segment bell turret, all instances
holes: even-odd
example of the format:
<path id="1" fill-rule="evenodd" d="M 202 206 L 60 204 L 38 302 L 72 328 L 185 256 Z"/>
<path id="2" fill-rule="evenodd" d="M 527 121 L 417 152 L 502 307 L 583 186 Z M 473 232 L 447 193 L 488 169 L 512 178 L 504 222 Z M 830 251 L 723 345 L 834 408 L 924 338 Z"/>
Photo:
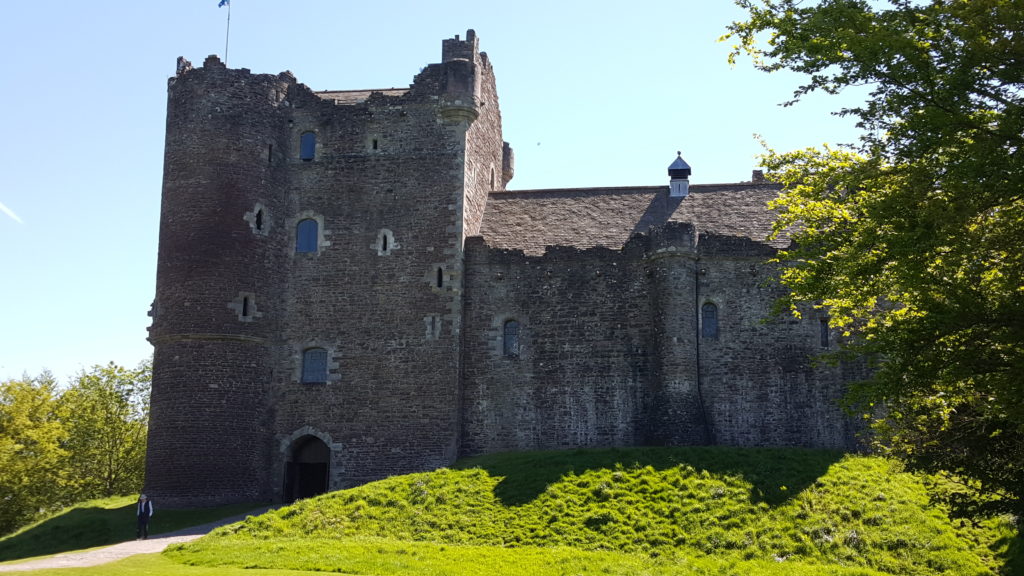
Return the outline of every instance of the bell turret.
<path id="1" fill-rule="evenodd" d="M 677 157 L 668 168 L 668 174 L 671 178 L 670 183 L 670 197 L 686 197 L 689 193 L 688 189 L 689 183 L 688 179 L 691 173 L 691 167 L 681 157 L 681 152 L 677 152 Z"/>

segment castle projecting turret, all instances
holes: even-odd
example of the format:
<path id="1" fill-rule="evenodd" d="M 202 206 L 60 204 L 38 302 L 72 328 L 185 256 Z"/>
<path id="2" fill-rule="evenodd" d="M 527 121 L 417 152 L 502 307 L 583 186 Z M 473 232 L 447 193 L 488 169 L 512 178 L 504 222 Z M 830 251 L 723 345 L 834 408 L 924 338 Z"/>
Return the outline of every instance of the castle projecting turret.
<path id="1" fill-rule="evenodd" d="M 179 65 L 179 74 L 169 81 L 166 145 L 156 294 L 150 338 L 155 348 L 151 427 L 146 487 L 168 505 L 266 499 L 270 416 L 267 403 L 272 363 L 271 342 L 282 312 L 284 239 L 280 233 L 287 210 L 281 154 L 290 144 L 282 105 L 294 80 L 289 74 L 273 76 L 226 69 L 216 57 L 209 57 L 202 68 Z M 190 486 L 202 486 L 202 494 L 196 494 Z"/>

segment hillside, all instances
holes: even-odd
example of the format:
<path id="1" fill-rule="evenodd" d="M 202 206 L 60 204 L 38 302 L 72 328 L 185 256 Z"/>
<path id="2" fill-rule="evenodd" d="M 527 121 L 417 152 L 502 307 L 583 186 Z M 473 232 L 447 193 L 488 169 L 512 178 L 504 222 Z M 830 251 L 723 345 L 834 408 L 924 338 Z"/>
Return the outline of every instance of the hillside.
<path id="1" fill-rule="evenodd" d="M 135 513 L 136 496 L 116 496 L 112 497 L 82 502 L 0 538 L 0 562 L 103 546 L 135 539 L 136 526 Z M 248 512 L 258 506 L 251 504 L 242 504 L 215 508 L 188 510 L 158 510 L 150 526 L 152 534 L 169 532 Z"/>
<path id="2" fill-rule="evenodd" d="M 994 574 L 1012 534 L 1008 521 L 992 521 L 976 527 L 951 521 L 943 511 L 930 506 L 925 482 L 884 459 L 807 450 L 711 448 L 664 448 L 569 451 L 494 455 L 460 462 L 456 468 L 396 477 L 304 501 L 214 532 L 205 539 L 167 551 L 170 558 L 193 565 L 280 568 L 380 574 L 834 574 L 969 575 Z"/>

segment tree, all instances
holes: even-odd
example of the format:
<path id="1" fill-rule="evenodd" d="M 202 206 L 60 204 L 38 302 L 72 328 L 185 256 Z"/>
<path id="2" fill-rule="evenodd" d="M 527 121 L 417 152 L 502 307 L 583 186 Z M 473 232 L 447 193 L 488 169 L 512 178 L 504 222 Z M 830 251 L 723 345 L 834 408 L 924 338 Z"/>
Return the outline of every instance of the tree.
<path id="1" fill-rule="evenodd" d="M 764 162 L 772 177 L 784 185 L 784 193 L 773 206 L 780 212 L 775 233 L 790 233 L 795 245 L 780 254 L 782 281 L 791 291 L 789 303 L 810 302 L 828 308 L 832 323 L 842 327 L 851 340 L 851 351 L 880 359 L 873 379 L 854 387 L 852 398 L 876 416 L 877 447 L 905 460 L 912 468 L 944 474 L 965 487 L 950 499 L 958 513 L 1024 512 L 1024 3 L 1020 0 L 890 0 L 886 3 L 861 0 L 735 0 L 750 15 L 747 21 L 732 23 L 726 36 L 738 42 L 730 58 L 749 53 L 758 69 L 768 72 L 786 69 L 808 75 L 788 106 L 814 90 L 834 94 L 854 85 L 871 87 L 868 102 L 836 113 L 855 117 L 863 131 L 856 146 L 766 154 Z"/>
<path id="2" fill-rule="evenodd" d="M 59 508 L 65 504 L 61 488 L 66 454 L 61 445 L 66 435 L 56 413 L 56 382 L 48 372 L 36 378 L 26 376 L 19 380 L 0 381 L 0 534 L 6 533 L 26 523 L 42 512 Z"/>
<path id="3" fill-rule="evenodd" d="M 147 437 L 151 372 L 151 363 L 146 361 L 133 370 L 111 363 L 105 366 L 94 365 L 89 371 L 80 373 L 60 398 L 60 416 L 68 435 L 63 445 L 68 454 L 69 476 L 66 489 L 78 500 L 136 492 L 142 488 Z"/>

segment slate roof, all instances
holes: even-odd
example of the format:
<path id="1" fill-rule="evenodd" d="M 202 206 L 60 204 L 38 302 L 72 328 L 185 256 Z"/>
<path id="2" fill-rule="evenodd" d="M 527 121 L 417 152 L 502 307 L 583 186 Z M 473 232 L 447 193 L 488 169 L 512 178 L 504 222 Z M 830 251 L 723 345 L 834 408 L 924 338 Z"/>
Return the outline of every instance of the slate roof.
<path id="1" fill-rule="evenodd" d="M 410 88 L 389 88 L 385 89 L 359 90 L 329 91 L 321 91 L 314 93 L 322 99 L 333 100 L 335 104 L 344 105 L 356 104 L 366 101 L 372 93 L 379 92 L 387 96 L 400 96 L 408 92 Z"/>
<path id="2" fill-rule="evenodd" d="M 616 249 L 622 248 L 631 235 L 671 221 L 688 222 L 694 224 L 699 233 L 711 232 L 723 235 L 745 237 L 780 248 L 789 245 L 788 237 L 766 242 L 775 216 L 765 207 L 768 201 L 778 195 L 780 187 L 767 182 L 691 185 L 686 198 L 670 198 L 668 186 L 516 191 L 496 191 L 490 192 L 480 232 L 490 247 L 521 250 L 530 255 L 543 255 L 546 245 L 571 246 L 583 249 L 600 246 Z"/>

